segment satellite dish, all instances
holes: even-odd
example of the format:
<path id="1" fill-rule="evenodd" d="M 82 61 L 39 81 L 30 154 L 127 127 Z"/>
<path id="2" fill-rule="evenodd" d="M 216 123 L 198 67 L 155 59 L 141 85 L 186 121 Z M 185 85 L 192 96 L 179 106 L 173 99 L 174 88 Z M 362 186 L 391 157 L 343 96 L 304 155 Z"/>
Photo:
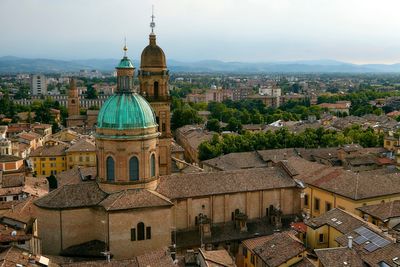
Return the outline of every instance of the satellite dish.
<path id="1" fill-rule="evenodd" d="M 11 236 L 16 236 L 17 234 L 17 232 L 15 230 L 11 232 Z"/>

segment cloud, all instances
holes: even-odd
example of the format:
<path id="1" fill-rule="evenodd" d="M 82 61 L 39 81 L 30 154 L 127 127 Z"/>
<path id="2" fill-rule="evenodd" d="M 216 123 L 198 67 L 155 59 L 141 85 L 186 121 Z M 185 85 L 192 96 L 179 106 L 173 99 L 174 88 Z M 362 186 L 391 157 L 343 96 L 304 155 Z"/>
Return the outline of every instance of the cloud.
<path id="1" fill-rule="evenodd" d="M 231 0 L 112 0 L 0 0 L 0 35 L 2 39 L 0 46 L 0 55 L 16 55 L 34 57 L 46 57 L 72 59 L 77 58 L 120 58 L 123 39 L 126 34 L 131 57 L 138 58 L 141 51 L 148 41 L 151 4 L 155 5 L 158 42 L 170 58 L 185 60 L 214 59 L 249 61 L 269 61 L 278 60 L 331 58 L 359 63 L 372 62 L 400 62 L 400 24 L 397 13 L 400 8 L 400 2 L 395 0 Z"/>

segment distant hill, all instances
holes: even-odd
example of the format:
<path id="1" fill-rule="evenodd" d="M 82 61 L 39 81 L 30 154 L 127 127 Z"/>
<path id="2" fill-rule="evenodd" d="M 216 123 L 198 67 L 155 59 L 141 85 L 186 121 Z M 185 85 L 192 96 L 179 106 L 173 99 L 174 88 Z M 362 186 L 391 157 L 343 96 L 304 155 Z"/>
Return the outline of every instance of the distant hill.
<path id="1" fill-rule="evenodd" d="M 389 65 L 381 64 L 368 64 L 360 65 L 332 60 L 314 60 L 292 61 L 251 63 L 241 62 L 226 62 L 215 60 L 206 60 L 191 62 L 184 62 L 171 59 L 167 61 L 169 69 L 173 72 L 219 72 L 242 73 L 343 73 L 371 73 L 400 72 L 400 64 L 393 64 Z M 113 71 L 119 60 L 117 59 L 98 59 L 76 60 L 67 61 L 63 60 L 43 59 L 29 59 L 10 56 L 0 57 L 0 73 L 16 73 L 20 72 L 33 73 L 49 73 L 72 72 L 78 71 L 83 69 L 88 70 L 94 69 L 102 71 Z M 138 68 L 139 62 L 134 59 L 134 65 Z"/>

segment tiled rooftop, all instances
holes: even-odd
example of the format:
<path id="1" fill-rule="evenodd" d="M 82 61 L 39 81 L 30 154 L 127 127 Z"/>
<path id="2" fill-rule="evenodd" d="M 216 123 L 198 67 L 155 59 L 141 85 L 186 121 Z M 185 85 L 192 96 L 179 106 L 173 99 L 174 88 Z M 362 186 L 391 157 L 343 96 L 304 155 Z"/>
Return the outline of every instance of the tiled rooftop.
<path id="1" fill-rule="evenodd" d="M 222 194 L 272 189 L 281 188 L 288 188 L 296 186 L 295 181 L 291 178 L 282 170 L 276 167 L 272 167 L 268 168 L 258 168 L 241 170 L 218 172 L 194 173 L 179 175 L 174 175 L 164 176 L 160 178 L 160 183 L 157 188 L 156 191 L 171 199 Z"/>
<path id="2" fill-rule="evenodd" d="M 255 254 L 259 257 L 269 266 L 279 266 L 289 260 L 301 253 L 306 249 L 301 241 L 296 238 L 292 233 L 288 232 L 282 232 L 273 234 L 270 239 L 266 240 L 263 244 L 255 248 L 254 249 Z"/>

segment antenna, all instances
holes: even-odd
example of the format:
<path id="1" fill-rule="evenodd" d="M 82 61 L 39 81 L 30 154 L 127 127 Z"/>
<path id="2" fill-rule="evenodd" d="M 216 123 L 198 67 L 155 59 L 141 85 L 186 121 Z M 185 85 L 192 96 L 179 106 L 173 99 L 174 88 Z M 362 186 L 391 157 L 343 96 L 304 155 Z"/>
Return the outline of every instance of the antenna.
<path id="1" fill-rule="evenodd" d="M 154 20 L 155 16 L 154 15 L 154 5 L 152 5 L 152 10 L 151 21 L 150 25 L 151 29 L 151 33 L 154 34 L 155 23 Z"/>

